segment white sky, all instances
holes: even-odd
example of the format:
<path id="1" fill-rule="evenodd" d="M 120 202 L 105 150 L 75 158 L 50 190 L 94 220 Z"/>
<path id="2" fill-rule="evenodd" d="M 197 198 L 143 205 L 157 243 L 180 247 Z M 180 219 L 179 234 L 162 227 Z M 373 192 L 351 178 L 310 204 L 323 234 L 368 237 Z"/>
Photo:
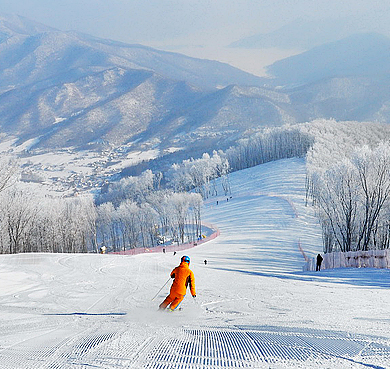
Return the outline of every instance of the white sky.
<path id="1" fill-rule="evenodd" d="M 367 24 L 371 24 L 377 29 L 382 26 L 390 33 L 387 23 L 390 18 L 390 2 L 386 0 L 225 0 L 76 0 L 0 0 L 0 12 L 22 15 L 31 19 L 62 30 L 76 30 L 104 38 L 133 43 L 138 43 L 164 49 L 173 49 L 194 56 L 207 57 L 229 62 L 228 58 L 236 59 L 261 56 L 254 53 L 240 56 L 231 53 L 225 56 L 219 48 L 244 37 L 259 33 L 268 33 L 298 18 L 320 19 L 329 18 L 351 17 Z M 277 53 L 272 57 L 263 53 L 264 62 L 286 56 Z"/>

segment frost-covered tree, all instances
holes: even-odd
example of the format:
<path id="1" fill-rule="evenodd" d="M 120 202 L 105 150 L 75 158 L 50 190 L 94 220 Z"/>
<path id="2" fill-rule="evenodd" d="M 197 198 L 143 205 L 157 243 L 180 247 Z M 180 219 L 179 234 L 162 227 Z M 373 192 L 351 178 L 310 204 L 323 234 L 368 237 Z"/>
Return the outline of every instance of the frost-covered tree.
<path id="1" fill-rule="evenodd" d="M 100 204 L 106 202 L 111 202 L 117 208 L 123 200 L 130 199 L 139 204 L 144 202 L 147 195 L 160 186 L 161 178 L 161 173 L 155 175 L 151 170 L 147 170 L 137 177 L 132 176 L 123 178 L 117 182 L 111 183 L 105 193 L 101 194 L 98 198 L 96 203 Z"/>
<path id="2" fill-rule="evenodd" d="M 181 243 L 184 243 L 185 227 L 187 220 L 189 204 L 189 194 L 183 193 L 176 193 L 171 196 L 170 203 L 172 207 L 172 213 L 174 220 L 172 223 L 177 225 L 178 236 Z"/>
<path id="3" fill-rule="evenodd" d="M 361 189 L 361 212 L 363 217 L 359 231 L 358 247 L 362 250 L 367 250 L 373 246 L 377 248 L 377 241 L 376 236 L 380 228 L 383 224 L 382 216 L 386 207 L 389 207 L 390 193 L 390 144 L 381 143 L 375 150 L 371 150 L 366 146 L 356 152 L 352 159 L 352 161 L 356 168 L 358 173 L 358 182 Z M 384 222 L 387 226 L 388 221 Z"/>
<path id="4" fill-rule="evenodd" d="M 170 199 L 174 192 L 170 190 L 163 190 L 161 191 L 155 192 L 148 196 L 147 201 L 153 208 L 157 213 L 159 218 L 160 230 L 159 230 L 161 237 L 165 237 L 169 233 L 171 217 L 171 210 L 169 204 Z"/>
<path id="5" fill-rule="evenodd" d="M 125 250 L 129 248 L 135 248 L 139 242 L 141 232 L 140 215 L 140 209 L 136 203 L 131 200 L 126 200 L 119 206 L 116 212 L 116 219 L 118 223 L 122 236 L 122 245 L 121 249 Z"/>
<path id="6" fill-rule="evenodd" d="M 168 172 L 167 175 L 169 186 L 176 192 L 185 192 L 194 191 L 202 195 L 203 198 L 207 198 L 211 195 L 217 195 L 218 191 L 215 182 L 215 178 L 224 177 L 223 184 L 224 185 L 223 190 L 225 193 L 230 191 L 228 176 L 230 167 L 227 159 L 221 156 L 222 152 L 214 151 L 211 156 L 205 152 L 200 159 L 192 159 L 185 160 L 180 164 L 174 164 Z"/>
<path id="7" fill-rule="evenodd" d="M 12 253 L 25 252 L 86 252 L 95 247 L 96 235 L 96 209 L 91 196 L 85 196 L 74 198 L 56 198 L 34 195 L 17 187 L 13 187 L 0 194 L 1 199 L 0 204 L 1 222 L 0 237 L 0 252 Z"/>
<path id="8" fill-rule="evenodd" d="M 235 171 L 255 166 L 267 162 L 284 158 L 297 157 L 303 157 L 314 143 L 314 139 L 312 134 L 305 132 L 298 126 L 284 126 L 275 128 L 266 128 L 258 132 L 254 132 L 250 137 L 240 140 L 237 145 L 230 148 L 226 151 L 226 157 L 231 166 L 231 170 Z"/>
<path id="9" fill-rule="evenodd" d="M 358 205 L 359 190 L 356 180 L 357 176 L 356 169 L 349 161 L 344 161 L 320 175 L 314 177 L 314 182 L 317 189 L 316 195 L 317 203 L 322 215 L 322 225 L 327 242 L 325 242 L 325 252 L 331 252 L 334 244 L 337 243 L 338 248 L 343 251 L 352 251 L 356 245 L 356 240 Z"/>
<path id="10" fill-rule="evenodd" d="M 189 207 L 192 211 L 192 218 L 193 218 L 191 223 L 194 227 L 192 234 L 196 236 L 196 238 L 200 237 L 202 233 L 201 210 L 202 212 L 203 201 L 201 196 L 197 194 L 191 194 L 190 196 L 189 203 Z"/>
<path id="11" fill-rule="evenodd" d="M 17 162 L 15 158 L 7 156 L 2 156 L 4 157 L 0 157 L 0 192 L 12 186 L 16 181 L 19 170 Z"/>
<path id="12" fill-rule="evenodd" d="M 313 195 L 320 211 L 319 213 L 324 233 L 324 251 L 329 252 L 337 250 L 348 251 L 376 249 L 388 247 L 389 243 L 390 184 L 390 143 L 381 143 L 376 148 L 372 149 L 367 146 L 355 149 L 349 158 L 337 163 L 325 170 L 320 170 L 312 175 Z"/>
<path id="13" fill-rule="evenodd" d="M 28 237 L 30 228 L 37 214 L 37 209 L 31 201 L 26 201 L 27 195 L 20 190 L 16 189 L 11 189 L 2 194 L 2 208 L 4 220 L 4 223 L 9 240 L 8 247 L 9 245 L 9 253 L 12 254 L 25 251 L 28 246 L 26 246 L 26 241 Z"/>

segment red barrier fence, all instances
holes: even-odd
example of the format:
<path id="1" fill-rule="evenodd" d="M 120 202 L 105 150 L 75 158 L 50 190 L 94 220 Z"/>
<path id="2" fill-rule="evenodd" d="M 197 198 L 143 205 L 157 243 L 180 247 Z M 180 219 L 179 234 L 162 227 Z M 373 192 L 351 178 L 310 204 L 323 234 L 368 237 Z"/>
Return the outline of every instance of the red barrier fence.
<path id="1" fill-rule="evenodd" d="M 210 235 L 197 241 L 188 243 L 182 244 L 162 245 L 148 248 L 136 248 L 123 251 L 115 252 L 110 252 L 110 254 L 127 255 L 136 255 L 146 253 L 162 253 L 165 248 L 166 253 L 167 252 L 182 251 L 191 248 L 209 241 L 219 236 L 220 232 L 218 228 L 210 224 L 202 223 L 203 226 L 210 228 L 214 232 Z"/>
<path id="2" fill-rule="evenodd" d="M 300 251 L 306 262 L 309 262 L 309 259 L 305 253 L 301 246 L 301 242 L 299 240 L 298 242 L 298 247 Z"/>

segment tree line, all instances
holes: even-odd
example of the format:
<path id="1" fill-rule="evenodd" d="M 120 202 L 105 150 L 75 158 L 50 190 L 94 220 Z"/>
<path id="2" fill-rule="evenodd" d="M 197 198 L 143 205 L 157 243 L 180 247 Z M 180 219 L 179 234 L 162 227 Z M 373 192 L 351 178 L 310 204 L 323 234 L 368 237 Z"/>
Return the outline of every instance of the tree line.
<path id="1" fill-rule="evenodd" d="M 304 157 L 308 151 L 314 144 L 314 137 L 312 133 L 301 129 L 300 125 L 292 126 L 287 125 L 282 127 L 265 128 L 251 134 L 250 137 L 240 140 L 237 145 L 231 147 L 226 151 L 225 156 L 229 163 L 231 171 L 236 171 L 251 167 L 271 161 L 295 157 Z"/>
<path id="2" fill-rule="evenodd" d="M 311 127 L 313 135 L 319 137 L 307 155 L 307 176 L 306 187 L 307 197 L 317 209 L 318 216 L 323 230 L 323 245 L 325 253 L 336 251 L 365 251 L 373 249 L 388 249 L 390 242 L 390 127 L 373 123 L 318 121 Z"/>
<path id="3" fill-rule="evenodd" d="M 154 173 L 148 169 L 137 177 L 127 177 L 112 183 L 97 196 L 85 194 L 69 198 L 59 198 L 32 193 L 20 188 L 16 182 L 16 165 L 14 160 L 9 159 L 0 161 L 0 253 L 39 252 L 80 252 L 97 251 L 102 244 L 112 251 L 126 250 L 137 247 L 149 248 L 164 243 L 182 243 L 194 241 L 202 234 L 201 217 L 203 200 L 211 196 L 231 195 L 229 173 L 268 161 L 295 156 L 303 156 L 312 144 L 311 134 L 287 125 L 286 127 L 261 130 L 257 132 L 225 151 L 219 150 L 195 159 L 191 158 L 175 164 L 165 173 Z"/>
<path id="4" fill-rule="evenodd" d="M 195 193 L 177 193 L 167 190 L 153 191 L 145 197 L 145 201 L 138 203 L 133 199 L 127 199 L 121 202 L 116 208 L 112 202 L 107 202 L 97 205 L 91 195 L 87 194 L 69 198 L 56 198 L 34 194 L 20 189 L 16 186 L 0 192 L 0 253 L 41 252 L 66 252 L 70 253 L 96 251 L 103 245 L 114 251 L 119 251 L 139 247 L 153 247 L 168 241 L 179 243 L 195 241 L 202 231 L 201 224 L 201 213 L 202 199 L 200 195 Z"/>

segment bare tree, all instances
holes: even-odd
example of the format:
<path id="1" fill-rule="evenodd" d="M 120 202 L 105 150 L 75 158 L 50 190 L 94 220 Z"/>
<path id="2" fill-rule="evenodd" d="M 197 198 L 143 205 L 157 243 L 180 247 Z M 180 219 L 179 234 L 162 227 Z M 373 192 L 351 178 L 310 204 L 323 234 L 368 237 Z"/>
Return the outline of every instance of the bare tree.
<path id="1" fill-rule="evenodd" d="M 317 190 L 316 196 L 317 204 L 321 211 L 321 217 L 323 221 L 323 229 L 324 233 L 332 232 L 332 238 L 326 233 L 326 243 L 325 252 L 332 252 L 332 246 L 329 242 L 331 239 L 336 241 L 338 248 L 342 251 L 351 251 L 354 247 L 354 243 L 356 240 L 357 221 L 358 193 L 356 178 L 356 169 L 348 162 L 342 162 L 333 168 L 325 172 L 323 175 L 314 177 L 314 185 Z"/>
<path id="2" fill-rule="evenodd" d="M 355 150 L 350 159 L 344 159 L 342 163 L 335 164 L 326 170 L 312 173 L 311 178 L 313 186 L 313 195 L 320 210 L 320 214 L 324 235 L 324 252 L 334 251 L 334 246 L 341 251 L 361 250 L 365 251 L 371 249 L 384 248 L 389 245 L 390 229 L 389 219 L 390 209 L 390 144 L 383 143 L 373 150 L 366 146 Z"/>
<path id="3" fill-rule="evenodd" d="M 25 251 L 23 246 L 25 245 L 29 228 L 33 222 L 37 214 L 37 210 L 31 201 L 26 201 L 27 195 L 19 190 L 15 189 L 13 190 L 8 190 L 6 196 L 3 196 L 5 203 L 4 212 L 5 221 L 9 238 L 9 253 L 12 254 Z"/>
<path id="4" fill-rule="evenodd" d="M 359 152 L 354 155 L 353 160 L 358 172 L 359 183 L 363 194 L 361 203 L 364 216 L 359 232 L 359 236 L 358 245 L 360 250 L 368 250 L 372 237 L 376 231 L 379 219 L 383 210 L 384 206 L 388 203 L 390 195 L 390 145 L 382 143 L 376 150 L 371 150 L 367 147 L 363 147 Z"/>
<path id="5" fill-rule="evenodd" d="M 8 156 L 0 158 L 0 192 L 8 188 L 17 182 L 18 166 L 16 159 L 12 157 L 6 157 Z"/>

